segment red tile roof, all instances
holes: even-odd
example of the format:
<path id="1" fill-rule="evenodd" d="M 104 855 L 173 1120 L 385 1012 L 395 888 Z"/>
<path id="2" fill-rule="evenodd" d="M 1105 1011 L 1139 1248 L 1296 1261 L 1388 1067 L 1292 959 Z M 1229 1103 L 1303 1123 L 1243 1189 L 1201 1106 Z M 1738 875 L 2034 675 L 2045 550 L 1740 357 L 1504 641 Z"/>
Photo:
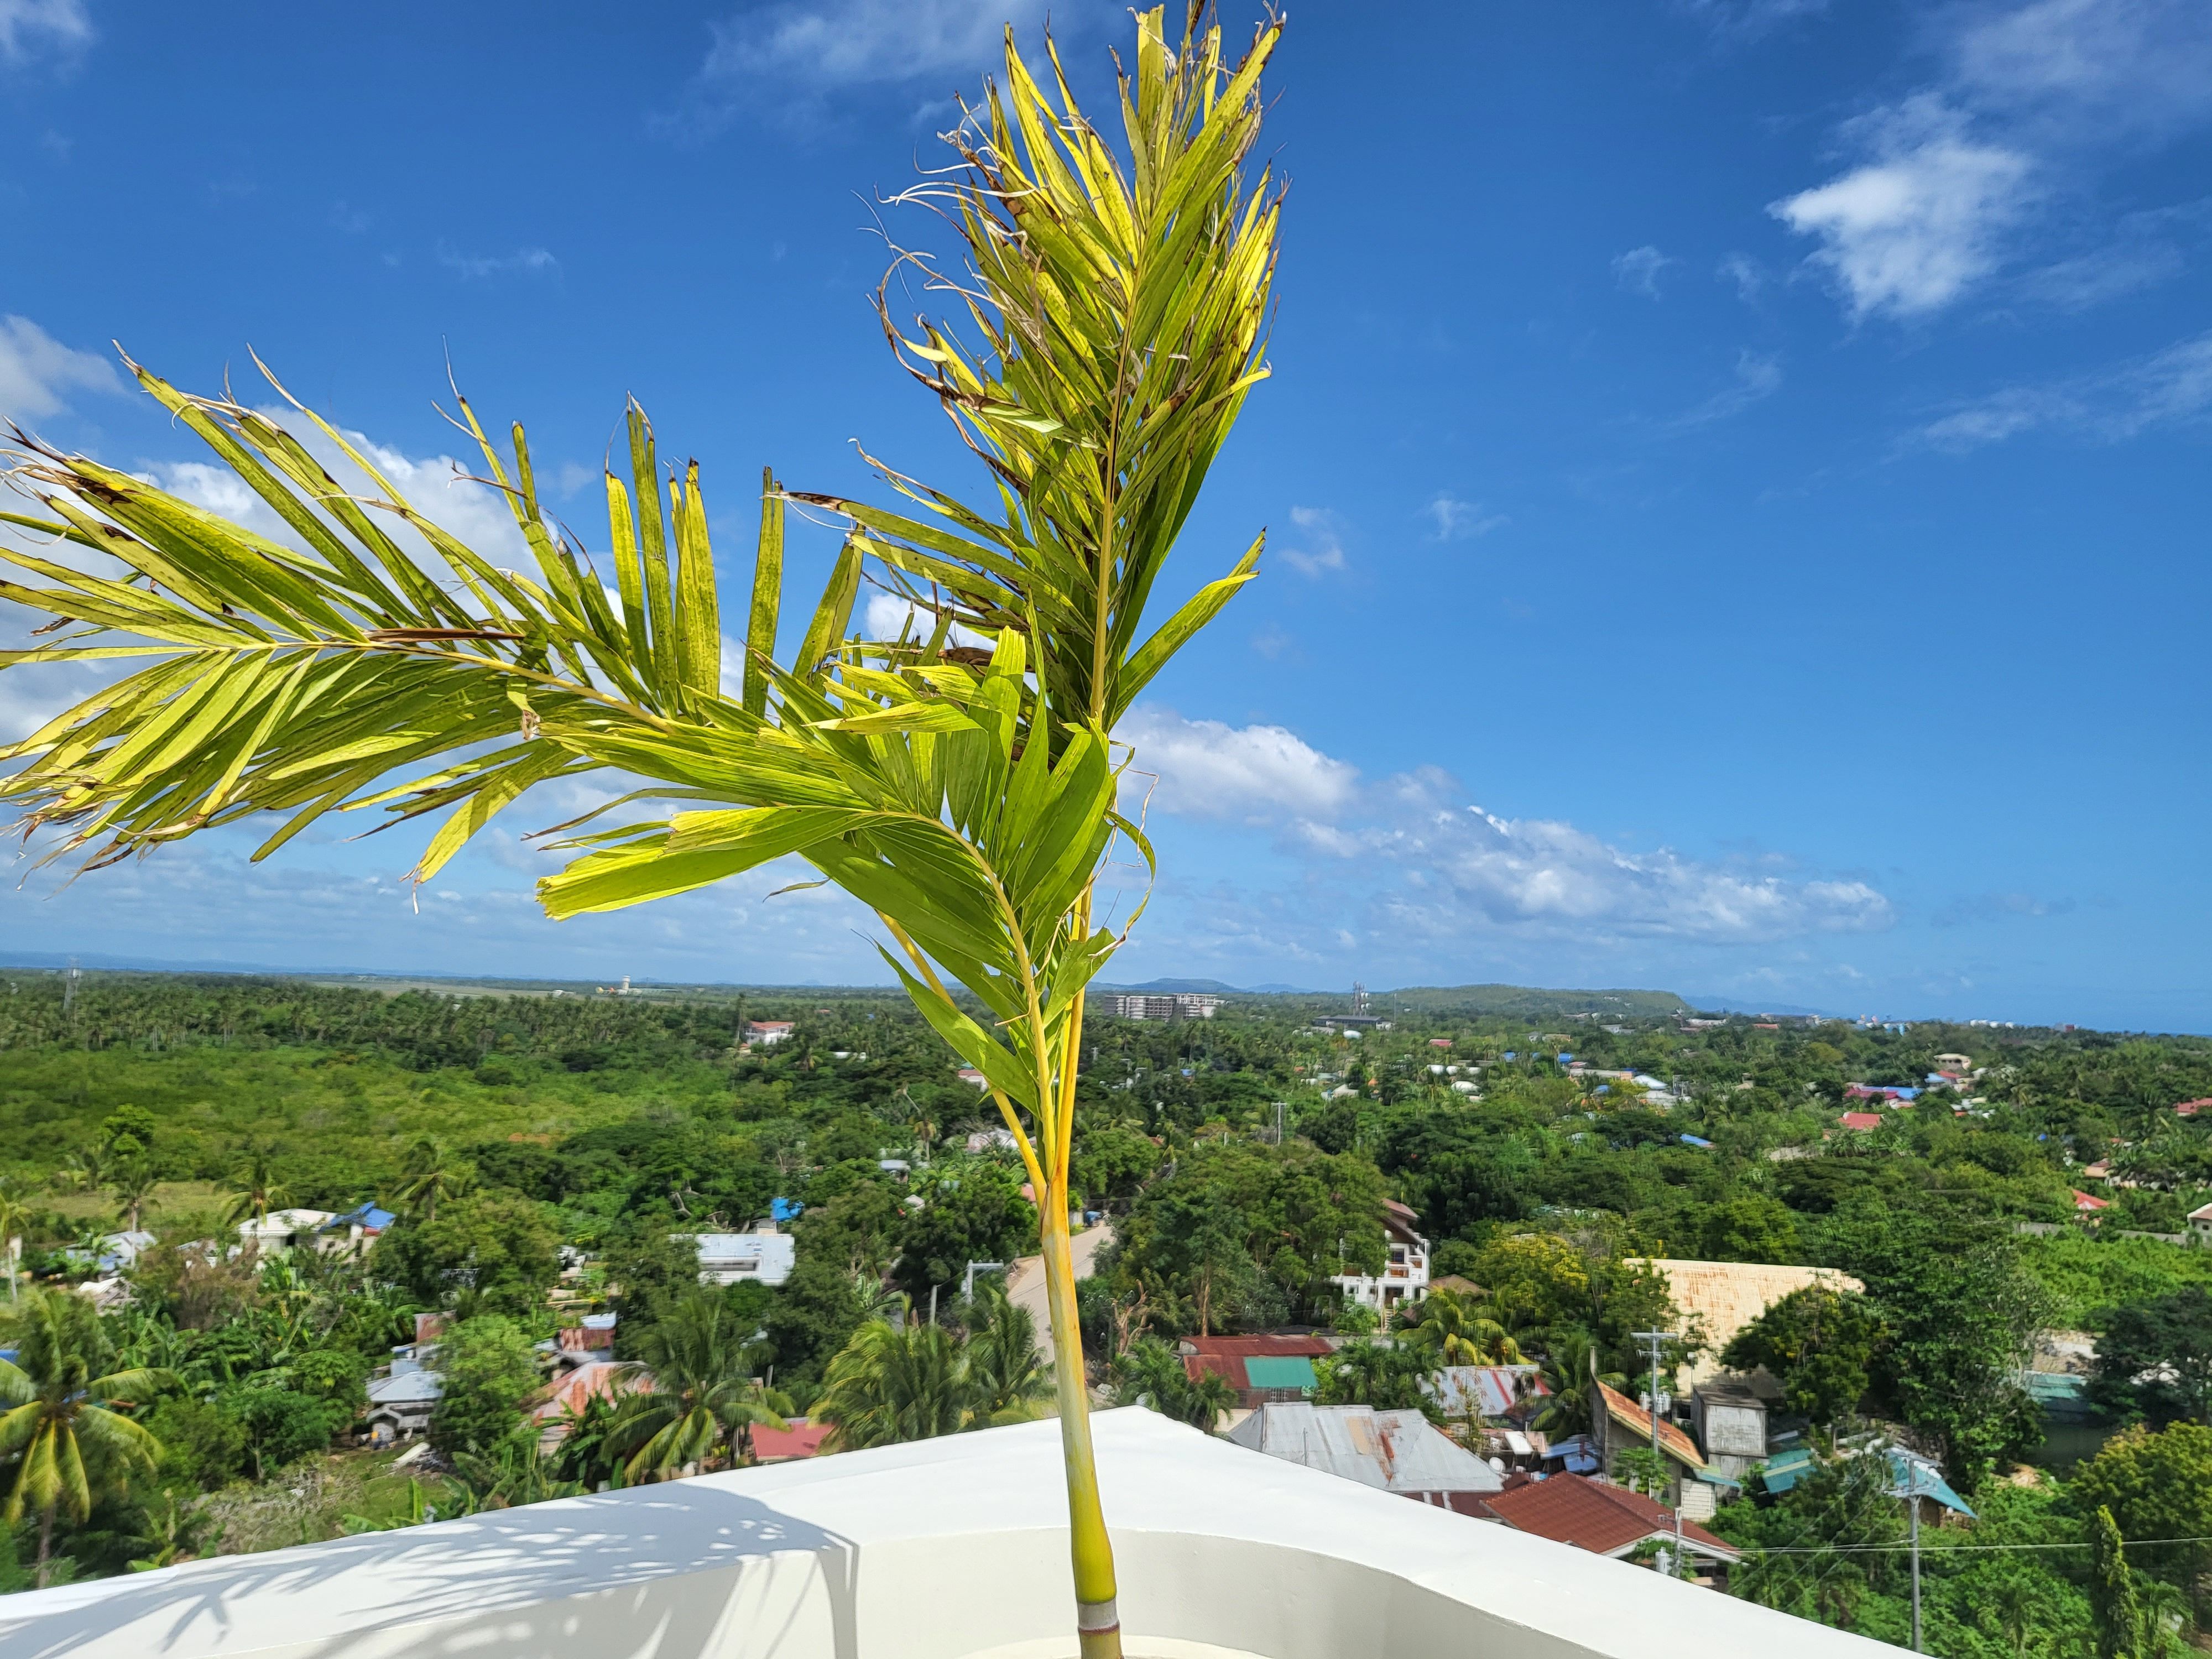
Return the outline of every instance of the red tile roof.
<path id="1" fill-rule="evenodd" d="M 2212 1109 L 2212 1097 L 2203 1097 L 2178 1103 L 2173 1109 L 2179 1115 L 2189 1116 L 2197 1115 L 2209 1109 Z"/>
<path id="2" fill-rule="evenodd" d="M 816 1456 L 835 1425 L 826 1423 L 810 1423 L 802 1417 L 791 1418 L 789 1429 L 780 1431 L 766 1426 L 756 1426 L 750 1433 L 756 1460 L 764 1464 Z"/>
<path id="3" fill-rule="evenodd" d="M 1482 1502 L 1495 1517 L 1515 1528 L 1606 1556 L 1622 1556 L 1647 1537 L 1670 1540 L 1674 1532 L 1673 1511 L 1646 1496 L 1575 1474 L 1559 1474 L 1484 1497 Z M 1685 1540 L 1701 1552 L 1730 1562 L 1738 1559 L 1739 1552 L 1706 1529 L 1686 1520 L 1681 1527 Z"/>
<path id="4" fill-rule="evenodd" d="M 1612 1419 L 1644 1441 L 1650 1441 L 1654 1417 L 1638 1404 L 1600 1382 L 1597 1385 Z M 1658 1424 L 1660 1445 L 1671 1458 L 1692 1468 L 1704 1468 L 1706 1462 L 1690 1437 L 1676 1426 L 1662 1419 Z"/>
<path id="5" fill-rule="evenodd" d="M 2109 1201 L 2075 1189 L 2070 1189 L 2076 1211 L 2085 1212 L 2100 1211 L 2110 1206 Z"/>
<path id="6" fill-rule="evenodd" d="M 1884 1121 L 1879 1114 L 1865 1112 L 1846 1112 L 1838 1120 L 1843 1127 L 1852 1130 L 1869 1130 L 1879 1128 Z"/>
<path id="7" fill-rule="evenodd" d="M 1194 1380 L 1208 1370 L 1221 1376 L 1240 1393 L 1252 1389 L 1244 1365 L 1245 1359 L 1261 1358 L 1303 1358 L 1317 1360 L 1334 1352 L 1333 1345 L 1321 1336 L 1259 1335 L 1244 1337 L 1183 1338 L 1182 1346 L 1193 1351 L 1182 1357 L 1186 1371 Z"/>

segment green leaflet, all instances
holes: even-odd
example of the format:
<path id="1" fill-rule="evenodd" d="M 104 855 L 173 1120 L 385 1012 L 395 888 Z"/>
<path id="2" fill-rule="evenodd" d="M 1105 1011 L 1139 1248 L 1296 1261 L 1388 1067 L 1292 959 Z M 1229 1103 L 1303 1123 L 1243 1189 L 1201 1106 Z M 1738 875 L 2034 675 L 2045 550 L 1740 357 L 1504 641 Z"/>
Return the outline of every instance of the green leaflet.
<path id="1" fill-rule="evenodd" d="M 744 665 L 743 702 L 747 712 L 757 717 L 765 714 L 769 682 L 766 665 L 773 661 L 778 626 L 782 577 L 785 507 L 781 492 L 770 468 L 763 468 L 759 537 L 746 642 L 747 656 Z"/>

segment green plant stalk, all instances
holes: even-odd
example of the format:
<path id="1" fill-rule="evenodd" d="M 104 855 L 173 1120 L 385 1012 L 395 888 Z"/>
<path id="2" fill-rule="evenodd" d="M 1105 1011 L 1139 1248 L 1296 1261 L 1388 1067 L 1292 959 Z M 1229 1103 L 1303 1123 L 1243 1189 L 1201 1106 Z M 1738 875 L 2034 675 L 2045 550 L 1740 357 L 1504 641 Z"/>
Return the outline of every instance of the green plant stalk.
<path id="1" fill-rule="evenodd" d="M 1054 1367 L 1069 1509 L 1071 1555 L 1077 1601 L 1080 1659 L 1122 1659 L 1116 1598 L 1117 1584 L 1112 1547 L 1103 1520 L 1090 1422 L 1088 1388 L 1082 1349 L 1064 1176 L 1056 1177 L 1042 1219 L 1042 1251 L 1046 1276 L 1048 1315 L 1054 1347 Z"/>

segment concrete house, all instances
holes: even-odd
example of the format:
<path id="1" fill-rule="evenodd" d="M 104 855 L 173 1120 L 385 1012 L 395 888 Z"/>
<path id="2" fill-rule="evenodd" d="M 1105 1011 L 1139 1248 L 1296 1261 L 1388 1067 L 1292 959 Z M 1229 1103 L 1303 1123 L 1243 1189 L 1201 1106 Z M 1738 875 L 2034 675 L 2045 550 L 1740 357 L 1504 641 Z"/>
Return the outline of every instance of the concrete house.
<path id="1" fill-rule="evenodd" d="M 671 1237 L 695 1237 L 702 1284 L 724 1285 L 750 1279 L 771 1286 L 782 1285 L 789 1277 L 795 1264 L 795 1240 L 771 1222 L 747 1233 L 703 1233 L 694 1236 L 674 1235 Z"/>
<path id="2" fill-rule="evenodd" d="M 1333 1279 L 1348 1298 L 1386 1313 L 1407 1301 L 1418 1300 L 1427 1292 L 1430 1282 L 1430 1243 L 1415 1231 L 1416 1212 L 1396 1200 L 1384 1200 L 1383 1221 L 1388 1239 L 1386 1266 L 1380 1276 L 1339 1275 Z"/>

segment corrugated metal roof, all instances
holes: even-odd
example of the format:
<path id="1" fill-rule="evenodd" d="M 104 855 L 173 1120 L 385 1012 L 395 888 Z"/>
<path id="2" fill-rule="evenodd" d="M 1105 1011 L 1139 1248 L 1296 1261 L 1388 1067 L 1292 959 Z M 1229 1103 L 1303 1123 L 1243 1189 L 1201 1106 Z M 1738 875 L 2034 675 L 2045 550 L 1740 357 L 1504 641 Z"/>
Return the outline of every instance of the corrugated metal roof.
<path id="1" fill-rule="evenodd" d="M 1685 1325 L 1693 1316 L 1701 1319 L 1707 1347 L 1687 1366 L 1684 1387 L 1692 1387 L 1719 1370 L 1717 1357 L 1735 1334 L 1784 1297 L 1817 1283 L 1841 1290 L 1863 1291 L 1862 1282 L 1835 1269 L 1773 1264 L 1713 1262 L 1656 1258 L 1644 1261 L 1666 1279 L 1669 1294 Z"/>
<path id="2" fill-rule="evenodd" d="M 1415 1410 L 1377 1411 L 1369 1407 L 1271 1403 L 1258 1408 L 1227 1437 L 1242 1446 L 1401 1495 L 1459 1492 L 1492 1493 L 1502 1489 L 1502 1479 L 1486 1462 L 1455 1443 Z"/>
<path id="3" fill-rule="evenodd" d="M 1648 1441 L 1653 1431 L 1653 1414 L 1602 1382 L 1596 1383 L 1612 1419 L 1639 1438 Z M 1662 1419 L 1657 1423 L 1659 1445 L 1668 1455 L 1693 1469 L 1705 1468 L 1705 1460 L 1693 1443 L 1680 1429 Z"/>
<path id="4" fill-rule="evenodd" d="M 1441 1369 L 1423 1384 L 1425 1390 L 1432 1394 L 1447 1417 L 1460 1417 L 1476 1412 L 1486 1417 L 1506 1416 L 1518 1402 L 1547 1395 L 1550 1391 L 1542 1381 L 1539 1368 L 1532 1364 L 1484 1366 L 1449 1366 Z"/>

